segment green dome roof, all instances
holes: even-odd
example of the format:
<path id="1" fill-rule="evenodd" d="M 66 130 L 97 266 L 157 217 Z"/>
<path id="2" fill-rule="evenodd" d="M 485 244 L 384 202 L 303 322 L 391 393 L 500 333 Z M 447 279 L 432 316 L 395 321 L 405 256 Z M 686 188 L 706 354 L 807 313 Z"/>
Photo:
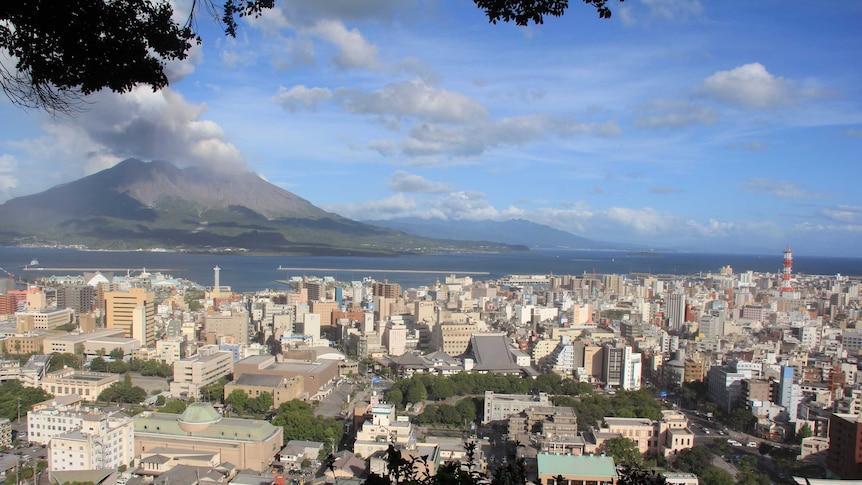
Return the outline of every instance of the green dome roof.
<path id="1" fill-rule="evenodd" d="M 181 425 L 203 425 L 203 427 L 220 421 L 223 417 L 214 408 L 211 404 L 202 402 L 196 402 L 189 405 L 183 413 L 178 419 Z"/>

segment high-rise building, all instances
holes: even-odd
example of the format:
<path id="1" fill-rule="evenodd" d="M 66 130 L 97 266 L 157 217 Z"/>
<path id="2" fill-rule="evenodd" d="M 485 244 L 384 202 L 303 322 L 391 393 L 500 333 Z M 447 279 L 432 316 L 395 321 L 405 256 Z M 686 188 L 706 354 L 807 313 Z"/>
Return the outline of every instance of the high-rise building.
<path id="1" fill-rule="evenodd" d="M 57 290 L 57 307 L 61 309 L 64 308 L 72 308 L 76 314 L 87 313 L 92 312 L 96 304 L 96 289 L 89 285 L 64 285 Z"/>
<path id="2" fill-rule="evenodd" d="M 398 299 L 401 295 L 401 286 L 397 284 L 390 284 L 387 279 L 383 283 L 375 282 L 372 286 L 372 292 L 373 296 L 379 296 L 390 299 Z"/>
<path id="3" fill-rule="evenodd" d="M 133 288 L 128 291 L 111 291 L 105 293 L 105 305 L 106 327 L 124 329 L 125 337 L 138 339 L 143 347 L 153 347 L 155 343 L 155 316 L 156 310 L 155 293 L 142 288 Z"/>
<path id="4" fill-rule="evenodd" d="M 673 293 L 666 296 L 666 315 L 668 322 L 668 331 L 677 331 L 683 329 L 685 320 L 685 316 L 686 298 L 684 294 Z"/>
<path id="5" fill-rule="evenodd" d="M 829 470 L 837 475 L 843 480 L 857 480 L 862 479 L 862 416 L 853 414 L 833 413 L 829 421 L 829 449 L 827 461 Z"/>

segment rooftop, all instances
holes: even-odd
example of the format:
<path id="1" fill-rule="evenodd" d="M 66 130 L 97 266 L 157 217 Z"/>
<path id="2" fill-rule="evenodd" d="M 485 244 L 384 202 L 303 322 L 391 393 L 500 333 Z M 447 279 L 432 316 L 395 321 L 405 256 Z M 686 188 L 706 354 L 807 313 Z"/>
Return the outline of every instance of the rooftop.
<path id="1" fill-rule="evenodd" d="M 555 455 L 544 453 L 537 454 L 538 471 L 540 475 L 546 475 L 570 477 L 575 476 L 588 480 L 593 479 L 600 479 L 610 477 L 616 477 L 617 475 L 613 458 L 606 456 L 582 455 Z"/>

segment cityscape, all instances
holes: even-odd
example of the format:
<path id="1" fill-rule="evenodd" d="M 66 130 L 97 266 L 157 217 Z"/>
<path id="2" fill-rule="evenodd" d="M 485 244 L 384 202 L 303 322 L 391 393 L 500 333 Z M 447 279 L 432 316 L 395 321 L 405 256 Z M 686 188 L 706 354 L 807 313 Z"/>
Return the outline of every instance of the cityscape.
<path id="1" fill-rule="evenodd" d="M 655 471 L 663 483 L 794 483 L 793 479 L 862 479 L 858 456 L 862 391 L 857 383 L 862 334 L 854 326 L 861 317 L 859 277 L 794 274 L 790 247 L 779 258 L 784 270 L 767 274 L 723 266 L 714 272 L 689 276 L 653 274 L 512 275 L 488 281 L 464 275 L 425 275 L 436 280 L 416 289 L 359 276 L 353 281 L 290 274 L 284 288 L 237 294 L 227 284 L 231 277 L 215 265 L 211 286 L 156 272 L 88 272 L 40 277 L 24 284 L 12 278 L 0 280 L 3 388 L 0 393 L 2 456 L 0 467 L 7 477 L 125 484 L 226 482 L 244 484 L 363 482 L 376 474 L 385 476 L 392 449 L 414 459 L 413 472 L 434 476 L 451 466 L 494 475 L 516 463 L 525 482 L 616 483 L 627 473 L 621 466 Z"/>

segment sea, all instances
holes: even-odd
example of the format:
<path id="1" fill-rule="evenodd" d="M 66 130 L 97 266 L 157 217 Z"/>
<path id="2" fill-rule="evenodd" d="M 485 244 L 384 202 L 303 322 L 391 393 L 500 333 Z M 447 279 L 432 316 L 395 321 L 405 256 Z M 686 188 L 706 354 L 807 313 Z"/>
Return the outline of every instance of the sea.
<path id="1" fill-rule="evenodd" d="M 138 274 L 143 271 L 164 273 L 208 286 L 213 284 L 215 266 L 220 267 L 220 284 L 239 292 L 257 291 L 269 288 L 286 288 L 284 281 L 297 276 L 332 277 L 339 281 L 358 281 L 368 277 L 400 284 L 404 288 L 429 286 L 451 274 L 471 277 L 475 280 L 494 279 L 513 274 L 523 275 L 566 274 L 572 275 L 645 273 L 679 275 L 704 275 L 728 265 L 737 273 L 748 271 L 776 273 L 782 272 L 783 248 L 772 255 L 717 254 L 682 252 L 651 253 L 595 250 L 534 250 L 523 252 L 488 254 L 451 254 L 386 257 L 326 257 L 266 256 L 235 254 L 189 253 L 165 251 L 104 251 L 38 247 L 0 247 L 0 277 L 4 277 L 3 272 L 31 281 L 41 276 L 62 275 L 77 275 L 96 270 L 118 274 Z M 811 275 L 841 275 L 862 277 L 862 258 L 812 257 L 794 256 L 792 272 Z"/>

